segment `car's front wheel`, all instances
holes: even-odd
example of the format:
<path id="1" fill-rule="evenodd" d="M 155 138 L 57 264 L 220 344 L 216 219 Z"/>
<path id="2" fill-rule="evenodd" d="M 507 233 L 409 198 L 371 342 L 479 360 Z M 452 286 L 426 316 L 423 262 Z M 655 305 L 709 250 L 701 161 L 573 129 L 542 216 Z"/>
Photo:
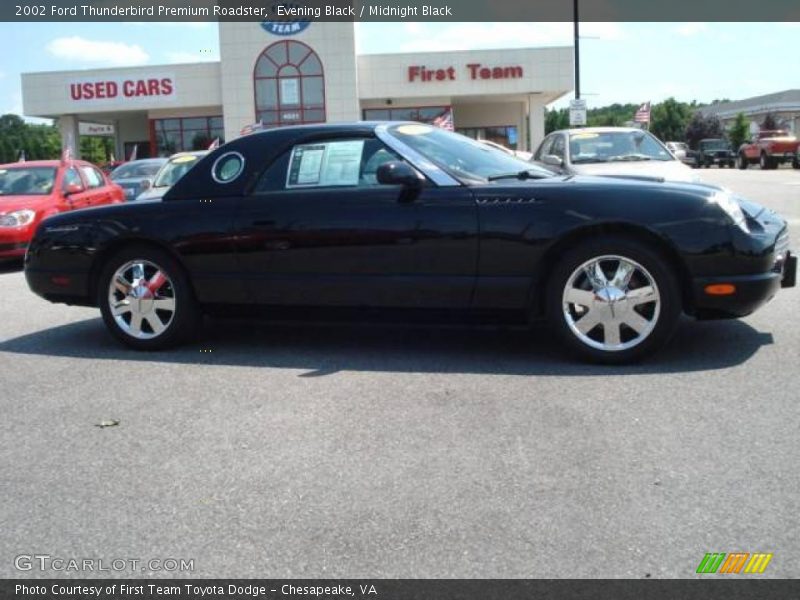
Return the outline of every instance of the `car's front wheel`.
<path id="1" fill-rule="evenodd" d="M 162 250 L 145 246 L 132 246 L 117 253 L 108 260 L 101 272 L 98 284 L 98 301 L 104 321 L 109 330 L 118 340 L 137 350 L 157 350 L 177 345 L 188 340 L 196 331 L 200 314 L 187 276 L 172 256 Z"/>
<path id="2" fill-rule="evenodd" d="M 550 278 L 547 293 L 547 313 L 550 324 L 566 346 L 582 358 L 601 363 L 620 364 L 636 361 L 660 348 L 670 337 L 681 311 L 679 284 L 667 262 L 657 251 L 638 241 L 622 237 L 605 237 L 588 241 L 564 255 L 555 268 Z"/>
<path id="3" fill-rule="evenodd" d="M 749 164 L 748 160 L 744 154 L 740 153 L 737 157 L 737 165 L 738 169 L 742 170 L 746 170 L 748 168 Z"/>

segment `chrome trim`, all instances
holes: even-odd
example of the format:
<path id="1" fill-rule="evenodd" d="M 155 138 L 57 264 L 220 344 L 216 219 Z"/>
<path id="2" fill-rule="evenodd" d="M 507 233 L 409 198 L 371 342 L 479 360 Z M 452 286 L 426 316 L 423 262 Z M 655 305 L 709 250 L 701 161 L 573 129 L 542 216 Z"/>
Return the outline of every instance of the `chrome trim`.
<path id="1" fill-rule="evenodd" d="M 375 127 L 375 135 L 385 144 L 422 173 L 440 187 L 460 187 L 462 184 L 448 173 L 432 162 L 423 155 L 393 136 L 388 131 L 388 125 L 382 124 Z"/>
<path id="2" fill-rule="evenodd" d="M 236 151 L 229 151 L 219 156 L 212 165 L 211 172 L 212 179 L 216 182 L 223 185 L 234 181 L 243 173 L 245 166 L 245 159 L 243 155 Z M 227 180 L 223 180 L 219 179 L 216 173 L 216 169 L 219 162 L 223 159 L 232 155 L 237 156 L 240 160 L 240 167 L 235 176 Z"/>

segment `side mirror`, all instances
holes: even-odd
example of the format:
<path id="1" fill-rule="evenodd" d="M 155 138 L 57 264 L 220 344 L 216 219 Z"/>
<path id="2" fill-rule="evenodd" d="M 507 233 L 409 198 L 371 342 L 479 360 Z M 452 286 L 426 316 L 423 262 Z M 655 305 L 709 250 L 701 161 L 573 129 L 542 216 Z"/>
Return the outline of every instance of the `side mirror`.
<path id="1" fill-rule="evenodd" d="M 67 197 L 71 195 L 83 192 L 85 189 L 81 184 L 70 183 L 65 186 L 63 193 L 64 196 Z"/>
<path id="2" fill-rule="evenodd" d="M 548 165 L 558 167 L 560 168 L 564 166 L 564 160 L 556 155 L 548 154 L 542 156 L 541 159 L 542 162 Z"/>
<path id="3" fill-rule="evenodd" d="M 145 179 L 140 182 L 140 187 L 141 191 L 145 191 L 151 188 L 152 187 L 152 183 L 150 179 Z"/>
<path id="4" fill-rule="evenodd" d="M 399 200 L 405 202 L 413 200 L 425 184 L 425 178 L 411 166 L 406 163 L 398 161 L 386 162 L 378 168 L 376 174 L 378 182 L 383 185 L 400 185 L 404 188 Z"/>

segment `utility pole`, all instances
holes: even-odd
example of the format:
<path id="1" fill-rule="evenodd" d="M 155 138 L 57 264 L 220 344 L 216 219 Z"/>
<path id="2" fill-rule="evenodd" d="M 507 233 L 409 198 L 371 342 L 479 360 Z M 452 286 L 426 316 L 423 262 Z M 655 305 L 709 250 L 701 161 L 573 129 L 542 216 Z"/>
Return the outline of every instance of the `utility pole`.
<path id="1" fill-rule="evenodd" d="M 575 89 L 575 98 L 578 99 L 581 97 L 580 86 L 580 52 L 579 29 L 579 0 L 573 0 L 574 11 L 574 47 Z"/>

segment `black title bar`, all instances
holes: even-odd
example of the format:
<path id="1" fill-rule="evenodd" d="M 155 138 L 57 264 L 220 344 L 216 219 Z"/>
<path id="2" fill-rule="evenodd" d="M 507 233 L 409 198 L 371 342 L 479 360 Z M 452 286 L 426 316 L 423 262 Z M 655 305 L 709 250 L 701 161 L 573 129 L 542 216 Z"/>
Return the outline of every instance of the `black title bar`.
<path id="1" fill-rule="evenodd" d="M 249 21 L 282 20 L 345 22 L 349 21 L 510 22 L 564 22 L 573 20 L 573 2 L 569 0 L 253 0 L 160 0 L 52 0 L 40 2 L 25 0 L 3 0 L 0 4 L 0 21 L 52 22 L 63 21 Z M 607 0 L 580 0 L 580 20 L 585 22 L 600 21 L 638 22 L 728 21 L 753 22 L 800 21 L 800 2 L 796 0 Z"/>
<path id="2" fill-rule="evenodd" d="M 684 580 L 358 580 L 202 580 L 115 580 L 111 579 L 17 580 L 0 580 L 0 598 L 8 600 L 177 600 L 413 600 L 672 600 L 764 600 L 797 598 L 800 587 L 798 580 L 760 580 L 737 577 L 710 577 L 706 579 Z"/>

